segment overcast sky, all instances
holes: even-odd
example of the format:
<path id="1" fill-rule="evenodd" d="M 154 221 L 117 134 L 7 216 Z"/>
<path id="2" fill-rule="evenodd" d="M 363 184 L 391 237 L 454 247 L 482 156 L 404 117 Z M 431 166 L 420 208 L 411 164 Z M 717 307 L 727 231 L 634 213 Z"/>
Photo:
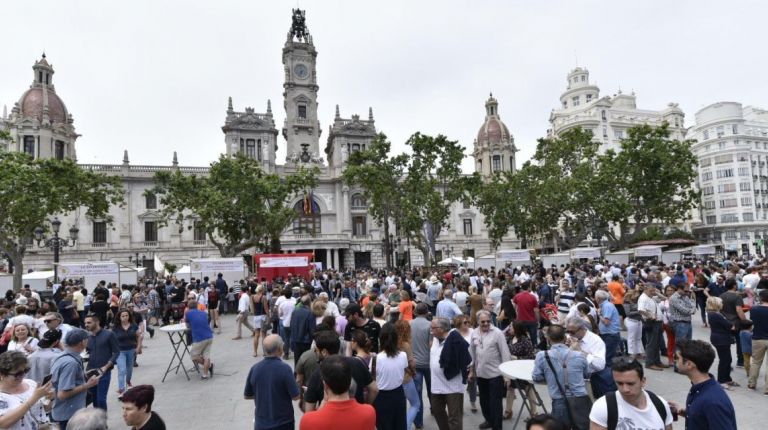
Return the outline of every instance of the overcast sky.
<path id="1" fill-rule="evenodd" d="M 499 114 L 514 136 L 518 149 L 518 166 L 534 152 L 536 139 L 545 135 L 551 108 L 557 108 L 567 72 L 577 65 L 588 68 L 602 95 L 636 91 L 639 109 L 660 109 L 670 102 L 678 102 L 686 114 L 686 126 L 693 125 L 695 111 L 719 100 L 768 107 L 768 90 L 765 22 L 768 3 L 761 1 L 410 1 L 299 1 L 318 52 L 319 113 L 324 147 L 337 103 L 346 119 L 356 112 L 367 118 L 368 106 L 373 107 L 377 128 L 389 136 L 397 153 L 404 150 L 404 141 L 413 133 L 444 134 L 466 147 L 465 171 L 473 169 L 470 155 L 474 138 L 484 119 L 484 103 L 491 91 L 499 101 Z M 210 164 L 224 149 L 222 130 L 228 97 L 232 95 L 236 111 L 251 106 L 264 113 L 268 99 L 272 99 L 278 130 L 283 124 L 281 52 L 296 1 L 177 1 L 139 0 L 127 1 L 3 1 L 0 35 L 3 44 L 0 74 L 0 102 L 10 109 L 33 80 L 31 66 L 44 50 L 55 69 L 55 88 L 76 120 L 78 158 L 81 163 L 121 163 L 123 150 L 128 148 L 131 164 L 168 164 L 177 150 L 181 165 L 200 166 Z M 278 162 L 285 161 L 285 141 L 280 136 Z"/>

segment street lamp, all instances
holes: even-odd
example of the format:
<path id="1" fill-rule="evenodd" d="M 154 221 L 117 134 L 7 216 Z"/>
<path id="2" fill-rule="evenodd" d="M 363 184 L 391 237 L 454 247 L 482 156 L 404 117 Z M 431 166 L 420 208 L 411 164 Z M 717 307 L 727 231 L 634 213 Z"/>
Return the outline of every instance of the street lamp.
<path id="1" fill-rule="evenodd" d="M 141 259 L 139 259 L 139 253 L 135 251 L 135 259 L 133 256 L 129 256 L 129 262 L 135 262 L 137 268 L 141 267 L 141 266 L 146 258 L 147 257 L 143 254 L 141 255 Z"/>
<path id="2" fill-rule="evenodd" d="M 59 254 L 62 248 L 75 246 L 78 239 L 79 230 L 74 224 L 69 230 L 69 239 L 59 237 L 61 222 L 56 216 L 50 223 L 52 228 L 53 237 L 49 238 L 44 237 L 44 230 L 41 226 L 34 229 L 34 236 L 38 246 L 52 249 L 54 256 L 54 283 L 58 283 L 58 272 Z"/>

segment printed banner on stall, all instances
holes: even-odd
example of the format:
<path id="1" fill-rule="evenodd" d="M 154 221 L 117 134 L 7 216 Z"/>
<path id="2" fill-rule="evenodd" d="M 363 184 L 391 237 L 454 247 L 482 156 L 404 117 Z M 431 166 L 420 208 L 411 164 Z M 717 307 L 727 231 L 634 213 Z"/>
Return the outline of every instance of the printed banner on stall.
<path id="1" fill-rule="evenodd" d="M 577 249 L 572 249 L 572 259 L 597 259 L 601 257 L 600 249 L 591 248 Z"/>
<path id="2" fill-rule="evenodd" d="M 223 258 L 219 259 L 193 259 L 191 263 L 191 272 L 236 272 L 244 270 L 244 262 L 242 258 Z"/>
<path id="3" fill-rule="evenodd" d="M 59 266 L 58 272 L 61 277 L 78 277 L 119 274 L 119 267 L 117 263 L 111 262 L 85 262 L 83 263 L 59 263 L 58 268 Z"/>
<path id="4" fill-rule="evenodd" d="M 661 257 L 661 248 L 657 247 L 640 247 L 635 249 L 634 253 L 635 257 Z"/>
<path id="5" fill-rule="evenodd" d="M 530 254 L 529 250 L 504 250 L 498 252 L 498 259 L 505 261 L 530 261 Z"/>
<path id="6" fill-rule="evenodd" d="M 307 256 L 293 256 L 285 255 L 287 256 L 273 257 L 261 257 L 260 260 L 259 267 L 264 268 L 287 267 L 305 267 L 309 265 L 309 260 Z"/>
<path id="7" fill-rule="evenodd" d="M 709 255 L 716 254 L 716 251 L 715 246 L 711 245 L 701 245 L 693 247 L 692 252 L 695 255 Z"/>

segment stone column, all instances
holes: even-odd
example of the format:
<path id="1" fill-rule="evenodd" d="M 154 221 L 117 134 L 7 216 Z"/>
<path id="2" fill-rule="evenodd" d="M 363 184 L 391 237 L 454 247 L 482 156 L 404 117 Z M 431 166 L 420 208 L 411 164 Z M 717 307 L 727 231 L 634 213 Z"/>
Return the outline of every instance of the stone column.
<path id="1" fill-rule="evenodd" d="M 351 226 L 349 202 L 349 188 L 347 185 L 343 185 L 342 190 L 342 212 L 341 217 L 343 229 L 344 232 L 348 232 L 351 231 Z"/>

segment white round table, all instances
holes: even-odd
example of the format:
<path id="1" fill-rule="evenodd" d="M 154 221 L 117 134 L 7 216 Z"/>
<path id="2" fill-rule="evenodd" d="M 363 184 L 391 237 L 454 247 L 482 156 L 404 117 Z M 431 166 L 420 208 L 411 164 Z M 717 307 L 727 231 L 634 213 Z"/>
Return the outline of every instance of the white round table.
<path id="1" fill-rule="evenodd" d="M 179 370 L 183 370 L 187 380 L 190 380 L 188 371 L 199 371 L 193 362 L 193 367 L 189 369 L 184 366 L 183 361 L 184 357 L 188 355 L 191 357 L 188 347 L 186 336 L 188 328 L 184 322 L 179 324 L 167 325 L 160 328 L 160 330 L 168 334 L 171 343 L 173 348 L 173 354 L 170 362 L 162 379 L 163 383 L 170 372 L 174 370 L 177 375 Z"/>
<path id="2" fill-rule="evenodd" d="M 528 410 L 529 416 L 533 416 L 532 404 L 542 408 L 545 414 L 547 411 L 533 383 L 532 376 L 535 364 L 535 360 L 512 360 L 499 364 L 499 370 L 504 376 L 510 379 L 527 382 L 526 386 L 522 387 L 519 385 L 515 387 L 522 400 L 521 405 L 512 428 L 515 429 L 520 421 L 522 413 L 524 409 Z"/>

